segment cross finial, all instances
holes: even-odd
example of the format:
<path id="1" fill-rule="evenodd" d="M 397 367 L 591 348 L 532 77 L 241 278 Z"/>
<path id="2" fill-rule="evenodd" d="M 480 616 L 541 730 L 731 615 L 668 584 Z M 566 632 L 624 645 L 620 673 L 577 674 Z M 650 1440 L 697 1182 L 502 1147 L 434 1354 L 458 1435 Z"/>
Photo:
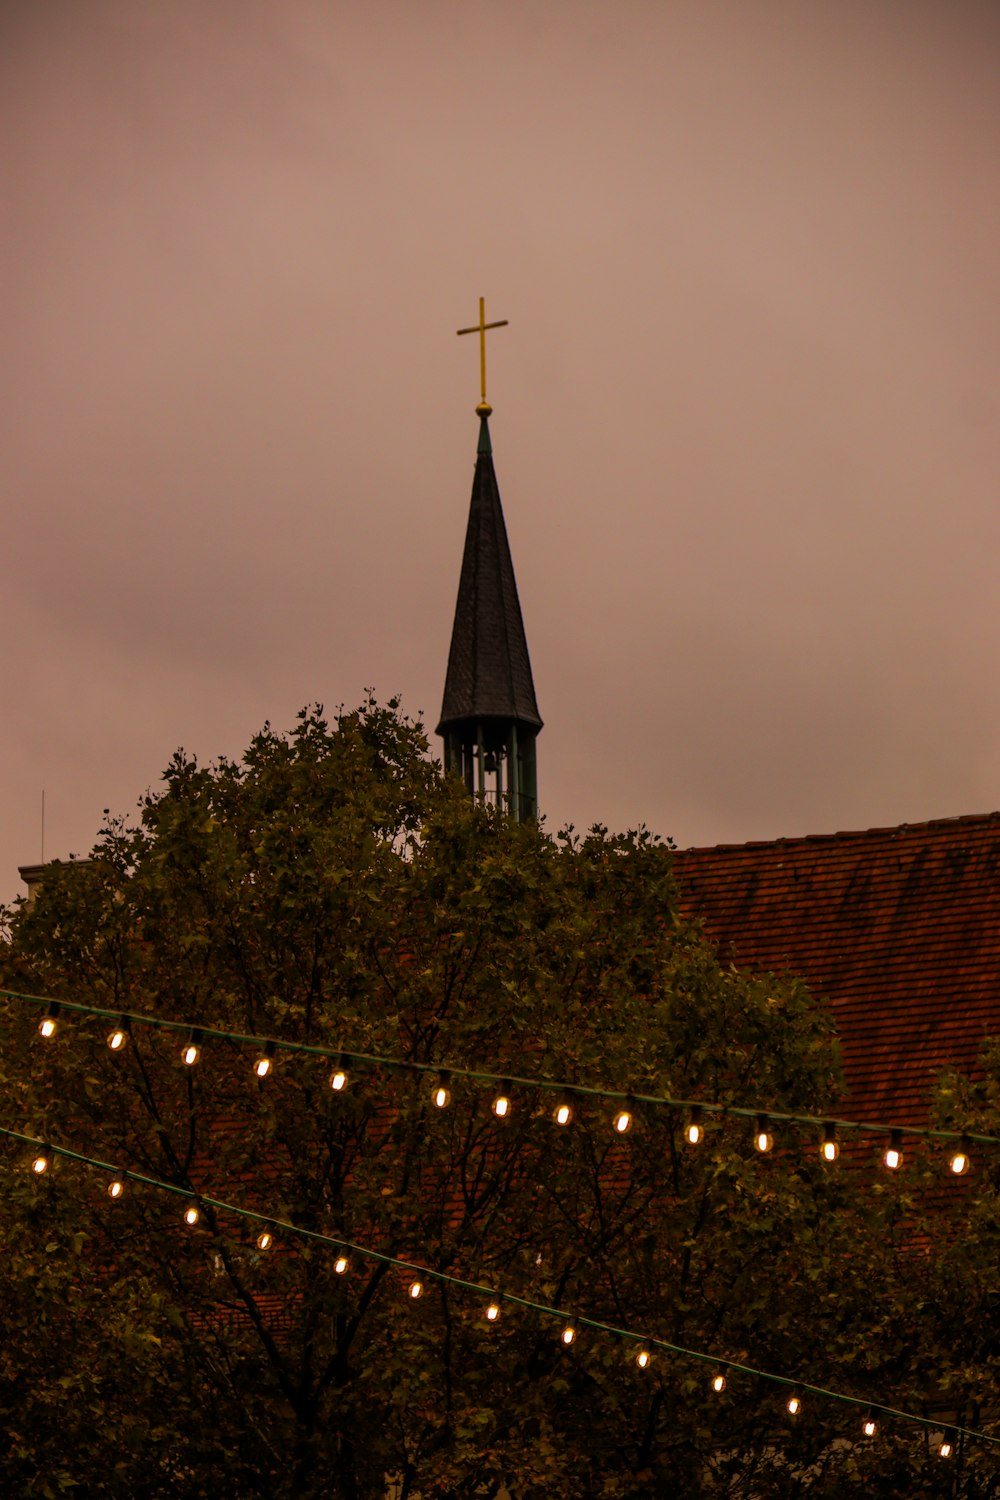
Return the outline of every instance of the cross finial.
<path id="1" fill-rule="evenodd" d="M 460 335 L 478 332 L 480 337 L 481 402 L 476 409 L 480 417 L 488 417 L 492 410 L 486 399 L 486 348 L 485 335 L 487 330 L 509 325 L 507 319 L 489 323 L 485 322 L 485 298 L 479 297 L 479 324 L 456 331 Z"/>

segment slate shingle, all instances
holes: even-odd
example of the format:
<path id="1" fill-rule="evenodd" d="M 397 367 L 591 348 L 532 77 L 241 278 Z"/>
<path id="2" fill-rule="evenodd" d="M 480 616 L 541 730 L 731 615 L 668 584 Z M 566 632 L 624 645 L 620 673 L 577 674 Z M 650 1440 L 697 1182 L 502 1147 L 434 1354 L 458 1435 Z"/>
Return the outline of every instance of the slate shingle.
<path id="1" fill-rule="evenodd" d="M 484 438 L 478 451 L 438 735 L 463 724 L 492 719 L 515 720 L 536 730 L 541 728 L 522 617 L 494 466 L 484 419 Z"/>

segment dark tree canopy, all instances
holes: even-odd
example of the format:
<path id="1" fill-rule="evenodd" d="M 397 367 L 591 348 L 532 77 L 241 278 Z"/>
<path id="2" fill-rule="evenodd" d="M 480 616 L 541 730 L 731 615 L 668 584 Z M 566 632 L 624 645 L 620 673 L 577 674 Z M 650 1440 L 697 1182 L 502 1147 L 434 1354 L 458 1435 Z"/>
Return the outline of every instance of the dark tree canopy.
<path id="1" fill-rule="evenodd" d="M 240 761 L 203 766 L 178 752 L 136 827 L 110 820 L 87 862 L 50 868 L 34 903 L 9 914 L 2 983 L 10 990 L 397 1061 L 820 1115 L 834 1107 L 840 1080 L 830 1018 L 798 982 L 723 968 L 697 928 L 679 917 L 669 851 L 646 832 L 555 837 L 477 806 L 429 761 L 421 726 L 371 702 L 329 724 L 306 711 L 289 737 L 265 727 Z M 876 1442 L 859 1441 L 861 1410 L 814 1398 L 795 1422 L 785 1418 L 780 1388 L 734 1373 L 721 1397 L 708 1389 L 709 1366 L 662 1352 L 639 1372 L 629 1343 L 588 1330 L 564 1348 L 556 1322 L 511 1304 L 490 1330 L 478 1298 L 432 1279 L 416 1304 L 398 1267 L 356 1256 L 341 1276 L 327 1247 L 287 1236 L 261 1255 L 248 1222 L 209 1207 L 194 1231 L 182 1224 L 179 1198 L 139 1186 L 111 1205 L 99 1173 L 64 1160 L 36 1181 L 10 1142 L 2 1149 L 0 1483 L 4 1494 L 339 1498 L 509 1496 L 791 1496 L 998 1494 L 992 1450 L 971 1448 L 945 1466 L 918 1427 L 886 1423 Z M 996 1184 L 982 1183 L 972 1211 L 974 1267 L 955 1248 L 968 1194 L 923 1221 L 922 1167 L 891 1183 L 821 1164 L 808 1133 L 761 1159 L 743 1122 L 725 1119 L 691 1150 L 678 1112 L 639 1109 L 630 1134 L 616 1139 L 604 1100 L 578 1097 L 571 1126 L 552 1125 L 553 1094 L 516 1088 L 508 1120 L 493 1117 L 488 1090 L 454 1078 L 449 1109 L 431 1106 L 431 1075 L 373 1064 L 335 1093 L 322 1057 L 280 1054 L 270 1077 L 256 1081 L 246 1045 L 207 1044 L 197 1068 L 182 1066 L 178 1033 L 141 1028 L 113 1055 L 98 1021 L 66 1021 L 49 1043 L 37 1036 L 32 1008 L 17 999 L 3 1003 L 3 1125 L 117 1165 L 453 1276 L 755 1368 L 916 1412 L 942 1398 L 985 1425 L 995 1398 L 995 1308 Z M 995 1122 L 996 1097 L 977 1104 Z"/>

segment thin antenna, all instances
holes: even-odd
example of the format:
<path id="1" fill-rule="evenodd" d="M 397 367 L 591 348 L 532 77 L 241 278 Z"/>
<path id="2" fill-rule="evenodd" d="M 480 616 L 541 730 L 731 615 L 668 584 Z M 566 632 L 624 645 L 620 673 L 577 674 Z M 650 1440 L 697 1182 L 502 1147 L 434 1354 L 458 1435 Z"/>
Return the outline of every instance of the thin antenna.
<path id="1" fill-rule="evenodd" d="M 40 862 L 44 865 L 45 859 L 45 791 L 43 788 L 41 796 L 41 857 Z"/>

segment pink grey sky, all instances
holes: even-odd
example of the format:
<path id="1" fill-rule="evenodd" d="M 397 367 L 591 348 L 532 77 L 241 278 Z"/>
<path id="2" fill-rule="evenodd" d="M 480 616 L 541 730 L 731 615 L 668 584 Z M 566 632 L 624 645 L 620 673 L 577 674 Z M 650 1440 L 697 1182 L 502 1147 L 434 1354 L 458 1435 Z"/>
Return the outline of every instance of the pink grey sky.
<path id="1" fill-rule="evenodd" d="M 2 396 L 6 487 L 1 579 L 7 626 L 0 746 L 0 900 L 19 890 L 15 866 L 39 859 L 41 790 L 46 789 L 46 857 L 89 849 L 105 808 L 130 813 L 178 744 L 206 759 L 239 752 L 266 718 L 285 728 L 306 701 L 354 705 L 369 685 L 435 724 L 439 709 L 477 436 L 475 340 L 454 338 L 486 295 L 488 316 L 509 318 L 488 351 L 494 448 L 545 729 L 539 743 L 540 798 L 551 824 L 647 824 L 685 846 L 910 821 L 1000 806 L 1000 397 L 1000 8 L 990 0 L 573 0 L 573 4 L 390 0 L 7 0 L 0 17 Z"/>

